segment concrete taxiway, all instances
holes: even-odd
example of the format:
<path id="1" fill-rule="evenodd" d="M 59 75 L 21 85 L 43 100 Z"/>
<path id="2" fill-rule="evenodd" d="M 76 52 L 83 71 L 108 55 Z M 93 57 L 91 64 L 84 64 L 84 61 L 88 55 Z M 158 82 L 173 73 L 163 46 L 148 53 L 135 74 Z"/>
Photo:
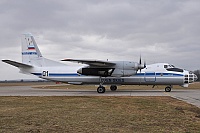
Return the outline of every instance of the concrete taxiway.
<path id="1" fill-rule="evenodd" d="M 188 89 L 180 90 L 172 90 L 172 91 L 168 93 L 163 91 L 164 90 L 120 90 L 120 89 L 114 92 L 109 90 L 102 94 L 97 93 L 95 89 L 93 90 L 86 90 L 62 89 L 41 89 L 33 88 L 30 86 L 14 86 L 10 87 L 0 87 L 0 96 L 169 96 L 186 102 L 194 105 L 198 107 L 200 107 L 200 90 L 186 90 Z"/>

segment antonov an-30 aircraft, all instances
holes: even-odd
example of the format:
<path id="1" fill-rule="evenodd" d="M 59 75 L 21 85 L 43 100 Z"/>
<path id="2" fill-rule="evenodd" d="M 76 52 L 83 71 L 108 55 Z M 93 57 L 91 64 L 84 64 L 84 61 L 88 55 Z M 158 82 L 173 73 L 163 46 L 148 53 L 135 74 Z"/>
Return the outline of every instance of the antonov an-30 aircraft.
<path id="1" fill-rule="evenodd" d="M 8 60 L 1 60 L 4 62 L 19 68 L 21 73 L 32 74 L 44 79 L 72 84 L 80 85 L 85 84 L 89 84 L 100 85 L 97 89 L 97 93 L 104 93 L 106 88 L 102 85 L 111 85 L 110 88 L 113 92 L 116 90 L 118 85 L 166 85 L 165 91 L 170 92 L 172 88 L 172 85 L 179 85 L 187 88 L 189 84 L 197 80 L 197 76 L 193 73 L 176 67 L 167 63 L 159 63 L 148 65 L 142 65 L 140 57 L 139 62 L 127 61 L 109 61 L 89 60 L 67 59 L 61 61 L 65 61 L 78 63 L 85 64 L 85 66 L 81 65 L 82 66 L 71 66 L 58 62 L 47 59 L 43 57 L 36 43 L 32 34 L 28 33 L 22 35 L 22 63 L 14 61 Z"/>

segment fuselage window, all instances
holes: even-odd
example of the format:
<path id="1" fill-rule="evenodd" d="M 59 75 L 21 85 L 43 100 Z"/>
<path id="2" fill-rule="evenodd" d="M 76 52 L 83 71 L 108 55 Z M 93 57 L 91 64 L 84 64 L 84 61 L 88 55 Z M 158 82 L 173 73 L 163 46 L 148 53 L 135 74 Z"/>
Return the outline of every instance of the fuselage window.
<path id="1" fill-rule="evenodd" d="M 189 74 L 193 74 L 194 73 L 190 71 Z"/>

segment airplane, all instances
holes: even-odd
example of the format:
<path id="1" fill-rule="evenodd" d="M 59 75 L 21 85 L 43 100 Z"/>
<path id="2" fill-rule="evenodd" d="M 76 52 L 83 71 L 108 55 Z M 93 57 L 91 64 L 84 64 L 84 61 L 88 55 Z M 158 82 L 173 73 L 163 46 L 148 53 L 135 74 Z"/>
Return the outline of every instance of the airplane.
<path id="1" fill-rule="evenodd" d="M 31 33 L 27 33 L 22 35 L 21 41 L 22 49 L 22 63 L 10 60 L 1 60 L 4 62 L 19 68 L 21 73 L 27 74 L 31 74 L 43 79 L 71 84 L 76 85 L 82 85 L 86 84 L 95 85 L 99 85 L 97 89 L 97 93 L 104 93 L 106 90 L 103 85 L 110 85 L 111 91 L 116 91 L 118 85 L 153 85 L 153 87 L 156 85 L 166 85 L 165 90 L 166 92 L 170 92 L 174 84 L 175 85 L 179 85 L 183 87 L 189 87 L 187 86 L 197 80 L 197 76 L 192 72 L 184 69 L 178 68 L 173 65 L 166 63 L 158 63 L 147 65 L 146 64 L 142 65 L 141 56 L 139 62 L 129 61 L 109 61 L 77 59 L 64 59 L 60 61 L 79 63 L 84 64 L 80 66 L 72 66 L 59 62 L 54 61 L 43 57 L 40 51 L 32 34 Z"/>

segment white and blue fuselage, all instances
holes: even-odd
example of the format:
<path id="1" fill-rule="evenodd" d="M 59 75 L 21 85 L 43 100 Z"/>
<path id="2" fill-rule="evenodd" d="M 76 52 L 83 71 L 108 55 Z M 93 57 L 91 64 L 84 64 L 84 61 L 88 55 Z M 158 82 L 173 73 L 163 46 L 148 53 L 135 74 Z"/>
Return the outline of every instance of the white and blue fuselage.
<path id="1" fill-rule="evenodd" d="M 140 63 L 129 61 L 107 61 L 87 60 L 65 59 L 61 61 L 68 61 L 85 64 L 87 65 L 83 66 L 71 66 L 44 58 L 41 53 L 31 33 L 27 34 L 23 34 L 22 39 L 22 63 L 14 61 L 8 60 L 1 60 L 4 62 L 19 68 L 22 73 L 28 74 L 32 74 L 41 78 L 49 80 L 67 83 L 80 85 L 85 84 L 95 84 L 93 85 L 101 84 L 96 90 L 100 93 L 105 93 L 105 87 L 103 87 L 104 84 L 111 85 L 111 90 L 116 90 L 116 85 L 169 85 L 165 89 L 165 91 L 171 91 L 171 85 L 179 85 L 187 88 L 189 84 L 197 80 L 197 76 L 193 73 L 189 71 L 183 69 L 177 68 L 167 63 L 159 63 L 148 65 L 141 66 L 141 58 Z"/>
<path id="2" fill-rule="evenodd" d="M 135 74 L 131 76 L 127 77 L 114 77 L 110 76 L 106 77 L 92 76 L 88 76 L 79 74 L 78 75 L 77 70 L 83 67 L 79 67 L 75 66 L 70 66 L 40 67 L 36 67 L 32 69 L 32 70 L 28 72 L 41 78 L 49 80 L 62 82 L 74 84 L 98 84 L 102 82 L 104 83 L 102 84 L 115 85 L 166 85 L 180 85 L 186 87 L 187 87 L 189 83 L 191 83 L 195 81 L 197 77 L 193 73 L 186 70 L 182 69 L 175 68 L 175 67 L 166 63 L 155 63 L 157 64 L 147 65 L 145 69 L 142 69 L 141 72 L 139 71 Z"/>

